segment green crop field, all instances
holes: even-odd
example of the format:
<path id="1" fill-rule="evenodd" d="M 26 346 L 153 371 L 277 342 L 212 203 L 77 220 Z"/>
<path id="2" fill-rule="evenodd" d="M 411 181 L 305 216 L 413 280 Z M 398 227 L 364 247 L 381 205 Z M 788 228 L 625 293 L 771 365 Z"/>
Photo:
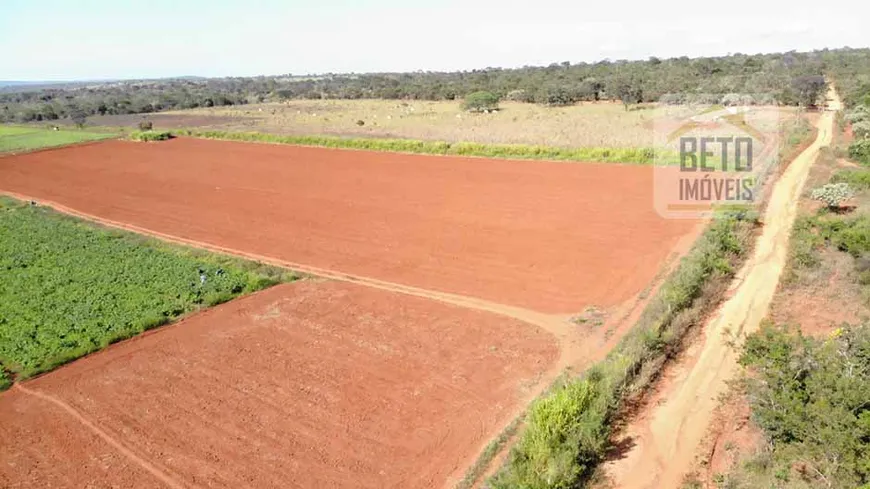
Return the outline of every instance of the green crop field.
<path id="1" fill-rule="evenodd" d="M 5 382 L 3 371 L 23 379 L 105 347 L 109 344 L 171 321 L 189 312 L 229 300 L 237 296 L 296 278 L 285 270 L 237 259 L 164 243 L 130 233 L 105 228 L 63 215 L 46 208 L 31 206 L 15 200 L 0 198 L 0 368 L 0 390 Z"/>
<path id="2" fill-rule="evenodd" d="M 55 130 L 37 127 L 0 126 L 0 153 L 26 151 L 43 148 L 59 146 L 114 137 L 117 135 L 110 133 L 102 133 L 73 130 Z"/>

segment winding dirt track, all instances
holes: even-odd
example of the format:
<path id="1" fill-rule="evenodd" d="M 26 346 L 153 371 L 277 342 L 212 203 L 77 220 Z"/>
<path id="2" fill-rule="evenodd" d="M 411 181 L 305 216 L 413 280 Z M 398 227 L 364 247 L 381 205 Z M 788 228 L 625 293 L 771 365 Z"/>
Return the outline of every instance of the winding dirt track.
<path id="1" fill-rule="evenodd" d="M 818 124 L 819 131 L 816 140 L 792 162 L 776 183 L 763 219 L 764 228 L 757 240 L 754 252 L 732 284 L 729 298 L 706 326 L 700 351 L 694 352 L 694 364 L 677 366 L 677 371 L 665 375 L 670 378 L 630 425 L 624 434 L 634 442 L 633 448 L 621 459 L 605 467 L 616 487 L 624 489 L 635 488 L 663 489 L 679 487 L 685 475 L 691 471 L 700 444 L 708 428 L 720 395 L 727 391 L 727 383 L 738 372 L 737 351 L 730 343 L 734 340 L 738 345 L 746 335 L 755 331 L 766 316 L 786 262 L 790 235 L 797 211 L 797 205 L 810 169 L 820 150 L 831 143 L 835 111 L 842 107 L 833 87 L 828 95 L 828 110 L 821 117 Z"/>

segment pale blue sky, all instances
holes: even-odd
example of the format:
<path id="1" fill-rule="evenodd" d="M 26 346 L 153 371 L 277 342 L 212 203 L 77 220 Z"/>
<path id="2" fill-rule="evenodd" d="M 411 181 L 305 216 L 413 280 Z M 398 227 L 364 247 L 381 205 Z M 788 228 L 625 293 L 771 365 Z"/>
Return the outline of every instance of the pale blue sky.
<path id="1" fill-rule="evenodd" d="M 566 61 L 680 56 L 719 55 L 735 52 L 751 53 L 849 46 L 870 47 L 870 30 L 865 27 L 870 14 L 870 2 L 853 0 L 830 3 L 806 0 L 740 0 L 716 3 L 693 0 L 586 2 L 575 0 L 535 0 L 517 3 L 509 0 L 287 0 L 143 0 L 0 0 L 0 80 L 58 80 L 184 76 L 242 76 L 263 74 L 477 69 L 492 66 L 512 67 Z"/>

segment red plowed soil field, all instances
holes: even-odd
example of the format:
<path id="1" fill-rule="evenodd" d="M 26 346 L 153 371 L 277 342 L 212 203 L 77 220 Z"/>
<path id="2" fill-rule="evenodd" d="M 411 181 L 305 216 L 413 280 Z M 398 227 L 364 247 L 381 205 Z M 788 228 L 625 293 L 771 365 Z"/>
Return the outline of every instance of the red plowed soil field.
<path id="1" fill-rule="evenodd" d="M 277 287 L 212 309 L 183 321 L 117 345 L 0 394 L 0 487 L 149 487 L 416 488 L 443 487 L 459 474 L 528 398 L 559 353 L 554 339 L 547 333 L 518 321 L 424 299 L 336 281 L 303 281 Z"/>
<path id="2" fill-rule="evenodd" d="M 574 313 L 589 305 L 608 307 L 626 301 L 647 286 L 679 239 L 691 232 L 694 222 L 662 219 L 653 211 L 653 169 L 624 165 L 512 161 L 397 154 L 185 139 L 160 143 L 107 142 L 0 158 L 0 190 L 53 201 L 84 213 L 166 234 L 291 262 L 433 290 L 470 296 L 550 313 Z"/>

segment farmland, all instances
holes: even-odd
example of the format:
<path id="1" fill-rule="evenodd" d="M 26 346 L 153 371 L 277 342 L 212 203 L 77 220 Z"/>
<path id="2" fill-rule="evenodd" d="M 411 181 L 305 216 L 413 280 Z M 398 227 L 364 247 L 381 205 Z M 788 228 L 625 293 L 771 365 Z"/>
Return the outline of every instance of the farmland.
<path id="1" fill-rule="evenodd" d="M 0 421 L 1 438 L 21 440 L 14 452 L 0 442 L 0 455 L 16 464 L 0 469 L 0 480 L 78 485 L 98 482 L 134 486 L 156 477 L 172 488 L 203 480 L 222 487 L 253 480 L 266 487 L 280 479 L 295 488 L 312 482 L 334 487 L 435 487 L 459 481 L 485 445 L 564 369 L 600 359 L 624 331 L 620 322 L 582 326 L 568 319 L 591 309 L 629 316 L 663 267 L 698 234 L 698 221 L 662 219 L 652 208 L 652 169 L 644 166 L 591 163 L 526 162 L 217 141 L 183 138 L 151 143 L 117 141 L 0 158 L 0 189 L 106 224 L 265 261 L 329 278 L 284 285 L 220 306 L 90 356 L 49 375 L 23 383 L 0 398 L 0 411 L 14 417 L 15 422 Z M 169 317 L 181 296 L 193 310 L 231 297 L 198 293 L 201 268 L 209 281 L 218 271 L 196 259 L 196 271 L 163 277 L 159 261 L 137 282 L 136 267 L 106 259 L 92 274 L 56 282 L 82 284 L 96 275 L 108 279 L 97 291 L 129 281 L 136 298 L 158 300 L 156 318 Z M 62 271 L 80 258 L 93 259 L 90 245 L 51 267 Z M 118 317 L 151 317 L 151 309 L 138 306 Z M 71 294 L 76 302 L 58 306 L 58 314 L 87 301 Z M 71 439 L 87 448 L 63 456 Z M 15 212 L 48 213 L 44 208 L 19 206 Z M 267 456 L 270 470 L 248 471 Z M 51 434 L 33 439 L 36 424 Z M 36 232 L 31 247 L 50 239 Z M 134 334 L 142 330 L 133 319 L 126 328 Z M 26 297 L 53 297 L 38 289 Z M 18 227 L 10 236 L 31 233 Z M 65 469 L 83 465 L 84 473 Z"/>
<path id="2" fill-rule="evenodd" d="M 25 151 L 42 148 L 61 146 L 82 142 L 93 141 L 114 137 L 115 135 L 111 133 L 90 132 L 77 130 L 67 129 L 55 131 L 40 127 L 28 127 L 0 126 L 0 153 Z"/>
<path id="3" fill-rule="evenodd" d="M 9 199 L 1 199 L 0 204 L 0 352 L 0 364 L 20 379 L 42 372 L 118 341 L 171 321 L 183 315 L 271 285 L 289 276 L 282 272 L 232 259 L 164 244 L 124 232 L 100 228 L 48 210 Z"/>
<path id="4" fill-rule="evenodd" d="M 542 373 L 557 359 L 558 346 L 550 334 L 520 321 L 420 298 L 340 282 L 305 280 L 279 286 L 223 305 L 89 357 L 0 395 L 0 485 L 71 487 L 327 487 L 382 488 L 441 487 L 539 387 Z"/>
<path id="5" fill-rule="evenodd" d="M 180 138 L 151 144 L 116 141 L 0 160 L 0 189 L 51 201 L 90 215 L 158 233 L 300 265 L 490 301 L 555 314 L 573 314 L 590 305 L 609 307 L 625 302 L 647 286 L 677 243 L 694 233 L 696 221 L 663 219 L 652 209 L 653 171 L 646 167 L 604 164 L 524 163 L 508 161 L 249 144 Z"/>

